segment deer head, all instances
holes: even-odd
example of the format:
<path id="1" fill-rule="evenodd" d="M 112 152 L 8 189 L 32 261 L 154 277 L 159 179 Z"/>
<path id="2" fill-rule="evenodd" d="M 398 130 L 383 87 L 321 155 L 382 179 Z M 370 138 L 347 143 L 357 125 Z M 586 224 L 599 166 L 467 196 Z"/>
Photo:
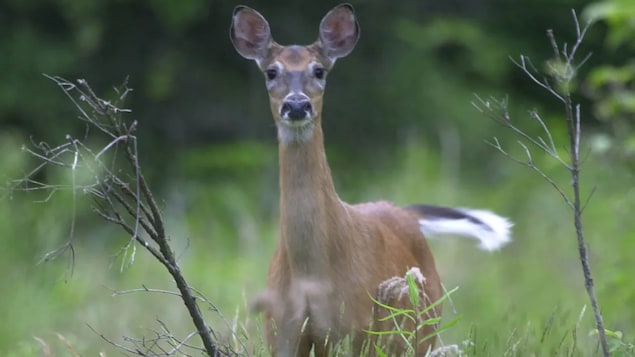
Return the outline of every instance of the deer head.
<path id="1" fill-rule="evenodd" d="M 272 38 L 269 24 L 261 14 L 247 6 L 237 6 L 234 11 L 230 35 L 232 43 L 240 55 L 248 59 L 254 60 L 264 75 L 270 101 L 270 107 L 277 127 L 280 140 L 285 143 L 309 140 L 316 125 L 320 125 L 323 98 L 327 76 L 337 59 L 348 55 L 353 49 L 358 40 L 360 31 L 352 6 L 348 4 L 340 4 L 327 13 L 320 23 L 318 39 L 312 44 L 305 46 L 292 45 L 288 46 L 279 45 Z"/>

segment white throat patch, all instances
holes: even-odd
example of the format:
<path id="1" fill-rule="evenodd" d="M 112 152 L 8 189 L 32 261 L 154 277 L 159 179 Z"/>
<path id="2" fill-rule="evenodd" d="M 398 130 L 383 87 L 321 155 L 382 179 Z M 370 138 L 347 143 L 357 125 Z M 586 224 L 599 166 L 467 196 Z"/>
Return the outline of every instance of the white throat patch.
<path id="1" fill-rule="evenodd" d="M 277 125 L 278 131 L 278 137 L 281 142 L 285 144 L 296 142 L 304 143 L 309 141 L 313 135 L 314 126 L 315 124 L 313 119 L 306 119 L 306 121 L 296 123 L 288 121 L 282 121 Z"/>

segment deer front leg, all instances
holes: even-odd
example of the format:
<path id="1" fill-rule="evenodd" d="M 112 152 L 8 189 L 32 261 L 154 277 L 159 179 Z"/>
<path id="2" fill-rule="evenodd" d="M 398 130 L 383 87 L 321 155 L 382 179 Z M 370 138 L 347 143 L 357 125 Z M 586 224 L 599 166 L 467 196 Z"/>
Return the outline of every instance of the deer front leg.
<path id="1" fill-rule="evenodd" d="M 271 290 L 267 290 L 256 297 L 252 303 L 252 311 L 257 312 L 263 312 L 265 337 L 273 357 L 308 357 L 311 349 L 311 342 L 305 332 L 307 321 L 305 304 L 300 304 L 301 300 L 291 298 L 285 294 L 281 294 Z"/>

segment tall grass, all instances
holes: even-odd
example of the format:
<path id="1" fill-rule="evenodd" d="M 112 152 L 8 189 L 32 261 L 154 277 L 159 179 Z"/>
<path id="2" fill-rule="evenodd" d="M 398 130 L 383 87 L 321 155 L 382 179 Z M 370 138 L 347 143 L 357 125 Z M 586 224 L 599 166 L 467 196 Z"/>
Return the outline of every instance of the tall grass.
<path id="1" fill-rule="evenodd" d="M 461 344 L 469 356 L 522 356 L 527 355 L 594 356 L 598 350 L 581 280 L 566 207 L 536 177 L 530 177 L 524 170 L 495 164 L 493 173 L 466 173 L 461 166 L 446 171 L 435 153 L 412 142 L 394 155 L 396 161 L 382 163 L 379 172 L 347 172 L 345 165 L 333 168 L 342 197 L 350 201 L 386 198 L 402 204 L 421 202 L 484 207 L 508 214 L 515 222 L 513 243 L 498 253 L 479 252 L 471 241 L 448 239 L 431 241 L 439 272 L 446 286 L 460 286 L 444 309 L 446 322 L 461 314 L 461 321 L 440 335 L 446 344 Z M 4 248 L 0 253 L 3 270 L 0 300 L 5 321 L 0 328 L 0 355 L 18 356 L 41 355 L 43 340 L 51 351 L 68 356 L 68 344 L 58 337 L 62 336 L 82 355 L 119 355 L 119 350 L 99 337 L 100 333 L 114 341 L 122 341 L 124 336 L 151 336 L 163 321 L 175 335 L 184 336 L 192 331 L 178 299 L 168 295 L 146 292 L 112 295 L 116 291 L 142 288 L 171 289 L 172 283 L 150 258 L 139 253 L 134 264 L 119 270 L 117 233 L 87 215 L 81 216 L 75 263 L 72 275 L 64 258 L 37 265 L 43 253 L 62 242 L 67 236 L 69 196 L 61 195 L 45 203 L 33 202 L 41 198 L 17 195 L 0 200 L 0 234 L 4 239 Z M 194 183 L 185 178 L 171 184 L 164 204 L 168 225 L 178 259 L 191 284 L 201 290 L 223 313 L 230 326 L 238 329 L 253 355 L 265 354 L 257 316 L 246 313 L 250 298 L 263 287 L 268 263 L 277 237 L 276 214 L 268 196 L 253 197 L 253 188 L 240 189 L 242 183 L 276 189 L 275 177 L 265 174 L 256 182 L 251 172 L 242 177 L 238 175 L 225 185 L 184 189 Z M 593 203 L 585 210 L 586 228 L 595 270 L 595 278 L 608 330 L 621 331 L 622 337 L 612 342 L 622 344 L 623 355 L 632 355 L 632 334 L 635 329 L 635 285 L 631 280 L 635 222 L 630 218 L 635 206 L 632 172 L 591 152 L 585 162 L 585 180 L 598 188 Z M 25 164 L 17 145 L 23 138 L 8 137 L 2 142 L 9 143 L 0 165 L 7 174 L 21 172 Z M 225 322 L 209 311 L 206 316 L 227 342 L 232 339 Z M 228 197 L 227 187 L 234 187 L 231 206 L 212 205 L 209 197 Z M 566 183 L 567 178 L 554 166 L 546 165 L 549 175 Z M 549 158 L 535 157 L 549 164 Z"/>

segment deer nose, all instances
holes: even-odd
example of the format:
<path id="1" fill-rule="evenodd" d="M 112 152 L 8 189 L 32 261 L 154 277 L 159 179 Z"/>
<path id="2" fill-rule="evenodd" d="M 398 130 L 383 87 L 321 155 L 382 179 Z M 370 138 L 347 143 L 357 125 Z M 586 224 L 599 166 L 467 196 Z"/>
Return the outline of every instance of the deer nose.
<path id="1" fill-rule="evenodd" d="M 299 120 L 304 119 L 311 116 L 312 112 L 312 106 L 309 99 L 304 96 L 296 95 L 292 95 L 285 99 L 280 109 L 280 113 L 283 118 L 288 118 L 292 120 Z"/>

